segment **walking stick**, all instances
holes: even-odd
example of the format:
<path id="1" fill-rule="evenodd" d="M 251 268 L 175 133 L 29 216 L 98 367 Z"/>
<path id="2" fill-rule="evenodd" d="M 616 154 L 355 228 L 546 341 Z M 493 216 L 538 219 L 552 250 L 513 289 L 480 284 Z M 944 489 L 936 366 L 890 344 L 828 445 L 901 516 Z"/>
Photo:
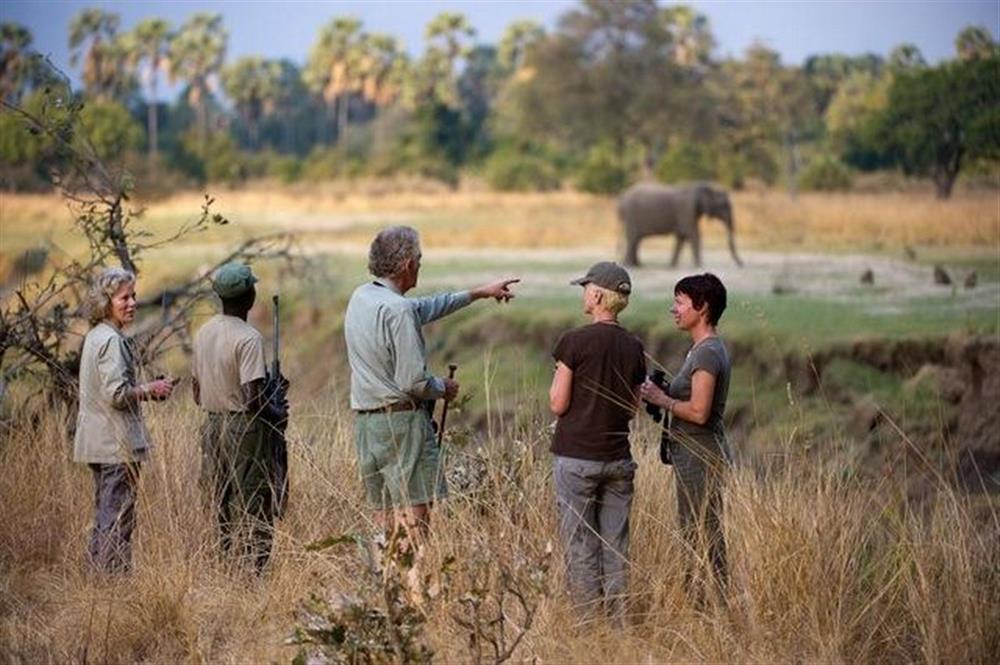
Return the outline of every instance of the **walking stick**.
<path id="1" fill-rule="evenodd" d="M 443 408 L 440 426 L 438 432 L 438 446 L 442 444 L 445 427 L 446 418 L 450 401 L 445 400 Z M 457 369 L 457 364 L 449 364 L 449 379 L 454 379 L 455 373 Z"/>

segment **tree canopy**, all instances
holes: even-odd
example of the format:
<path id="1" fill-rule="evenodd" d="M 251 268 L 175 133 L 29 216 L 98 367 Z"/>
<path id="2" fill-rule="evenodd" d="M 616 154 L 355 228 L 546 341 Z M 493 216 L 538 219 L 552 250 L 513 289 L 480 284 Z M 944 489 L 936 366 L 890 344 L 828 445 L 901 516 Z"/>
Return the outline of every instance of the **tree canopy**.
<path id="1" fill-rule="evenodd" d="M 531 20 L 512 21 L 496 44 L 483 43 L 467 15 L 445 11 L 427 24 L 421 51 L 412 56 L 395 36 L 369 31 L 358 18 L 336 15 L 318 29 L 304 63 L 251 55 L 227 60 L 228 32 L 220 15 L 196 12 L 178 27 L 153 16 L 127 29 L 115 11 L 85 8 L 71 23 L 67 38 L 83 87 L 81 104 L 99 104 L 105 117 L 129 118 L 145 126 L 137 143 L 132 123 L 120 123 L 126 153 L 147 146 L 151 168 L 170 168 L 191 178 L 274 176 L 287 180 L 410 171 L 456 183 L 460 171 L 481 172 L 506 187 L 550 188 L 556 182 L 611 194 L 638 178 L 713 179 L 735 188 L 750 183 L 814 186 L 804 170 L 827 173 L 891 168 L 934 180 L 939 196 L 948 196 L 963 166 L 997 170 L 998 46 L 987 28 L 970 25 L 955 36 L 955 59 L 931 66 L 913 43 L 901 43 L 886 54 L 816 53 L 799 65 L 783 62 L 777 52 L 758 43 L 736 57 L 719 57 L 710 21 L 694 7 L 647 0 L 584 0 L 561 15 L 551 32 Z M 7 105 L 23 104 L 37 90 L 63 80 L 33 48 L 31 31 L 12 22 L 0 24 L 0 94 Z M 20 160 L 43 159 L 18 123 L 2 121 L 0 143 Z M 40 163 L 2 169 L 6 187 L 39 186 L 24 174 L 45 173 Z M 165 102 L 159 96 L 163 77 L 185 84 L 180 98 Z"/>

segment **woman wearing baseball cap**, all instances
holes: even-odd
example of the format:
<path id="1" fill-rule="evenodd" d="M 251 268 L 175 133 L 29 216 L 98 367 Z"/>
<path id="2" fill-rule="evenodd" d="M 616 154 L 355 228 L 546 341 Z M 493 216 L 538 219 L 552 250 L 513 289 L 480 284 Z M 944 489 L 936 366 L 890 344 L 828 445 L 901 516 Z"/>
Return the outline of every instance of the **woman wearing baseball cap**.
<path id="1" fill-rule="evenodd" d="M 574 604 L 593 614 L 604 609 L 619 626 L 624 623 L 626 609 L 630 510 L 636 466 L 630 453 L 629 424 L 637 409 L 639 387 L 646 376 L 643 344 L 619 323 L 618 316 L 628 303 L 632 283 L 626 270 L 611 261 L 594 264 L 585 276 L 571 282 L 583 286 L 583 307 L 591 322 L 562 334 L 553 351 L 556 367 L 550 391 L 550 408 L 558 418 L 551 447 L 555 457 L 553 471 L 562 543 L 565 551 L 568 587 Z"/>

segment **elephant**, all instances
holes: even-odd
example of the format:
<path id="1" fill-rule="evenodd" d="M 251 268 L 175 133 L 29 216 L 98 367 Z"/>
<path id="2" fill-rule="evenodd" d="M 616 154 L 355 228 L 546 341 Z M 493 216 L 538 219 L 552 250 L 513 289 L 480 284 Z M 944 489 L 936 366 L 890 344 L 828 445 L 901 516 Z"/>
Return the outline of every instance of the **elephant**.
<path id="1" fill-rule="evenodd" d="M 626 247 L 624 263 L 629 266 L 638 266 L 638 246 L 641 240 L 649 235 L 666 234 L 675 234 L 676 242 L 670 266 L 676 268 L 682 247 L 686 241 L 690 241 L 696 266 L 701 266 L 701 241 L 698 223 L 702 215 L 721 220 L 727 226 L 729 249 L 737 265 L 743 266 L 735 247 L 732 206 L 727 191 L 706 183 L 672 186 L 649 182 L 644 182 L 632 186 L 621 195 L 618 202 L 618 216 L 623 228 Z"/>

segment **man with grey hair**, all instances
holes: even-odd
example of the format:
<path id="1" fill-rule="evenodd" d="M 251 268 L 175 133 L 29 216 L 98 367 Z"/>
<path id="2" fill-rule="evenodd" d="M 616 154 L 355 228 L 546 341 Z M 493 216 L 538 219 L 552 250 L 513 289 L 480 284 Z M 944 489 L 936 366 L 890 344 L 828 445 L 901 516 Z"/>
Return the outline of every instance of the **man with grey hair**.
<path id="1" fill-rule="evenodd" d="M 351 296 L 345 318 L 345 332 L 351 375 L 351 407 L 355 412 L 355 439 L 360 470 L 367 500 L 375 511 L 376 524 L 388 530 L 402 530 L 405 542 L 419 541 L 428 528 L 430 505 L 447 494 L 440 455 L 426 402 L 439 399 L 454 400 L 460 385 L 451 378 L 436 377 L 428 371 L 422 326 L 486 297 L 503 303 L 514 297 L 509 287 L 519 279 L 501 279 L 469 290 L 417 298 L 404 297 L 417 283 L 422 260 L 418 231 L 406 226 L 394 226 L 380 231 L 371 243 L 368 268 L 375 279 L 358 287 Z"/>

